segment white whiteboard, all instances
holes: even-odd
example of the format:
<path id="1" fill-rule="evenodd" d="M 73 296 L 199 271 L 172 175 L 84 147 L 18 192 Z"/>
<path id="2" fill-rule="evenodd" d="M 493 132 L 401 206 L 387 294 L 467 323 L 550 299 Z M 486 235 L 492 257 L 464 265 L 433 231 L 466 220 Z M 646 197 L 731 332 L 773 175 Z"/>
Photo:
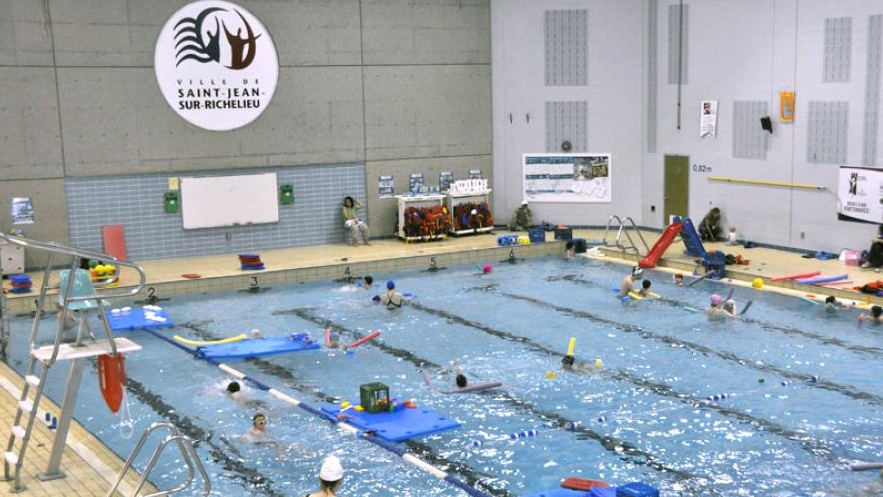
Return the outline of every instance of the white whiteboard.
<path id="1" fill-rule="evenodd" d="M 198 177 L 184 177 L 180 180 L 183 229 L 190 229 L 279 222 L 277 183 L 277 177 L 275 173 L 253 175 Z"/>

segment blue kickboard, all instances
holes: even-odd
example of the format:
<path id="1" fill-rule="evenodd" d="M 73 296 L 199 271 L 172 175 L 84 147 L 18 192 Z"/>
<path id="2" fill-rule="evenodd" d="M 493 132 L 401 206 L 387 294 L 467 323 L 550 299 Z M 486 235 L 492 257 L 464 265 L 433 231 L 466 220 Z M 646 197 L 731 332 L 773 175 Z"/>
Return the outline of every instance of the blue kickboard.
<path id="1" fill-rule="evenodd" d="M 140 329 L 166 327 L 173 326 L 174 324 L 169 316 L 163 309 L 156 306 L 147 305 L 141 308 L 129 308 L 113 309 L 106 312 L 107 319 L 113 331 L 127 331 Z"/>
<path id="2" fill-rule="evenodd" d="M 590 497 L 590 492 L 588 491 L 577 490 L 562 488 L 558 488 L 528 495 L 522 497 Z"/>
<path id="3" fill-rule="evenodd" d="M 681 236 L 686 248 L 685 253 L 688 255 L 695 257 L 705 257 L 706 250 L 696 229 L 690 218 L 683 218 L 682 225 Z"/>
<path id="4" fill-rule="evenodd" d="M 371 431 L 373 435 L 387 441 L 396 442 L 460 427 L 459 423 L 433 410 L 419 406 L 412 408 L 404 408 L 391 412 L 370 413 L 366 411 L 358 411 L 351 409 L 341 412 L 339 404 L 327 404 L 322 407 L 322 411 L 364 431 Z M 359 405 L 359 401 L 354 401 L 352 405 Z M 337 416 L 342 414 L 342 418 Z"/>
<path id="5" fill-rule="evenodd" d="M 271 337 L 241 340 L 233 343 L 203 346 L 197 347 L 196 352 L 197 357 L 214 359 L 227 358 L 244 358 L 264 356 L 307 350 L 318 349 L 322 346 L 317 342 L 312 340 L 306 332 L 283 337 Z"/>

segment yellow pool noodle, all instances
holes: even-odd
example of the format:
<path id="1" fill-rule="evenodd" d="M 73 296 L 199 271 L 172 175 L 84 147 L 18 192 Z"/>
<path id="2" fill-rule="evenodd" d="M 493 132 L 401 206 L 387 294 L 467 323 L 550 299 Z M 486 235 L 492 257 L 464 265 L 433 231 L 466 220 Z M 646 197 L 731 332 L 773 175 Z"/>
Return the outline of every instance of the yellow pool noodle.
<path id="1" fill-rule="evenodd" d="M 236 336 L 223 339 L 208 341 L 200 341 L 187 339 L 178 335 L 173 336 L 174 340 L 186 345 L 195 346 L 206 346 L 224 344 L 240 341 L 248 338 L 246 334 L 241 334 Z"/>
<path id="2" fill-rule="evenodd" d="M 569 343 L 566 355 L 568 356 L 572 356 L 574 352 L 576 342 L 576 338 L 575 337 L 571 337 Z"/>

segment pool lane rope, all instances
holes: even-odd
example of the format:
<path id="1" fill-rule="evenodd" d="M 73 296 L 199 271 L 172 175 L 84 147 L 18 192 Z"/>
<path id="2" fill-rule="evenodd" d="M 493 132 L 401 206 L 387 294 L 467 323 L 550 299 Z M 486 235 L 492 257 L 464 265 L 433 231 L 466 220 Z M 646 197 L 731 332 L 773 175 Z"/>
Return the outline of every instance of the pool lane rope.
<path id="1" fill-rule="evenodd" d="M 450 474 L 433 466 L 410 453 L 404 448 L 363 431 L 356 427 L 297 399 L 239 371 L 228 365 L 210 358 L 197 356 L 193 350 L 151 329 L 144 329 L 149 333 L 168 342 L 200 359 L 204 360 L 241 381 L 247 381 L 263 391 L 282 401 L 304 410 L 335 425 L 341 430 L 366 440 L 398 456 L 403 460 L 428 473 L 457 487 L 473 497 L 493 497 Z M 363 343 L 377 336 L 366 335 L 359 343 Z"/>

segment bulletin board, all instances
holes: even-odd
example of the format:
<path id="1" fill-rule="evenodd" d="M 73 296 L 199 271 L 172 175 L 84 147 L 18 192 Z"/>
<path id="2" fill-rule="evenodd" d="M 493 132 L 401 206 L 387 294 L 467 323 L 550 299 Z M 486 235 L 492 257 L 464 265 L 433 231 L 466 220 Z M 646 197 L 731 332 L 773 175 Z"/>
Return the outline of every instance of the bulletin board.
<path id="1" fill-rule="evenodd" d="M 184 229 L 192 229 L 278 222 L 279 218 L 277 186 L 277 177 L 275 173 L 252 175 L 191 177 L 182 177 L 180 181 L 181 197 L 181 207 Z"/>
<path id="2" fill-rule="evenodd" d="M 612 201 L 611 180 L 612 167 L 610 154 L 594 153 L 583 153 L 561 154 L 541 153 L 541 154 L 523 154 L 523 182 L 524 198 L 534 202 L 559 202 L 600 203 Z"/>

